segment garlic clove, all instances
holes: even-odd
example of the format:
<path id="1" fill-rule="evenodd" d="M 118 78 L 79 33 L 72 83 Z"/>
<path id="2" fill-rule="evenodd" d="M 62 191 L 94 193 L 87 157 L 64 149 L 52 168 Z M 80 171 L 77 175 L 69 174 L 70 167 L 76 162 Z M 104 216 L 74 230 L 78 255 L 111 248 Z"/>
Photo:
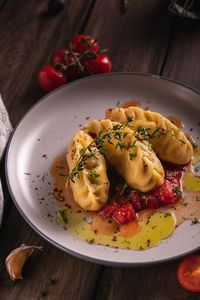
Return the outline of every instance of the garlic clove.
<path id="1" fill-rule="evenodd" d="M 6 268 L 10 276 L 10 277 L 13 281 L 17 279 L 23 279 L 22 274 L 22 270 L 25 263 L 30 256 L 36 248 L 37 249 L 42 250 L 42 247 L 35 246 L 31 246 L 21 245 L 20 247 L 13 250 L 7 257 L 5 262 L 6 264 Z"/>

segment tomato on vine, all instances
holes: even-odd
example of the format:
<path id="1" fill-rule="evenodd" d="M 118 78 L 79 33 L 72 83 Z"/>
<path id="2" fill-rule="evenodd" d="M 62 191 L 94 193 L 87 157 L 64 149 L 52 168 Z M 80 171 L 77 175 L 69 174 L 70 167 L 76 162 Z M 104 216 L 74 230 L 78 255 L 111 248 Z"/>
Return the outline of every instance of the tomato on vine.
<path id="1" fill-rule="evenodd" d="M 89 49 L 90 47 L 90 52 L 94 51 L 92 52 L 98 53 L 99 51 L 99 45 L 98 43 L 92 36 L 88 35 L 87 35 L 82 34 L 78 35 L 73 38 L 72 39 L 70 43 L 71 50 L 78 53 L 82 53 Z"/>
<path id="2" fill-rule="evenodd" d="M 55 69 L 53 66 L 44 66 L 40 71 L 38 75 L 38 82 L 41 87 L 42 88 L 46 91 L 49 92 L 65 84 L 67 81 L 65 73 L 60 70 Z"/>
<path id="3" fill-rule="evenodd" d="M 71 40 L 69 48 L 64 48 L 57 51 L 54 55 L 52 59 L 52 66 L 46 66 L 41 69 L 38 75 L 38 80 L 39 84 L 45 91 L 49 92 L 64 84 L 69 81 L 86 76 L 89 76 L 94 74 L 109 73 L 111 70 L 111 63 L 110 58 L 99 50 L 99 45 L 97 41 L 92 36 L 88 35 L 81 34 L 76 36 Z"/>
<path id="4" fill-rule="evenodd" d="M 111 72 L 111 61 L 109 57 L 103 53 L 101 53 L 95 58 L 88 58 L 90 57 L 85 58 L 84 64 L 86 68 L 87 69 L 92 72 L 92 73 L 96 75 L 97 74 L 107 73 Z"/>
<path id="5" fill-rule="evenodd" d="M 64 73 L 65 71 L 66 76 L 70 78 L 71 77 L 75 77 L 76 75 L 81 73 L 81 65 L 78 66 L 75 60 L 77 60 L 79 59 L 78 55 L 72 54 L 70 53 L 68 49 L 59 49 L 54 55 L 52 61 L 53 66 L 56 66 L 56 68 L 62 70 Z"/>

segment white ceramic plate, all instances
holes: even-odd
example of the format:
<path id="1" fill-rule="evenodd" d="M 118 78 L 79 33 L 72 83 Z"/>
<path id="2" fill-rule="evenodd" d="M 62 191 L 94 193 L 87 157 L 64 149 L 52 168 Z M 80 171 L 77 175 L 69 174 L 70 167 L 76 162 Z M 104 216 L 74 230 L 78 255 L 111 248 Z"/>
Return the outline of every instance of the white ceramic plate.
<path id="1" fill-rule="evenodd" d="M 91 245 L 76 239 L 55 222 L 55 212 L 57 208 L 50 194 L 52 190 L 52 180 L 48 170 L 58 154 L 65 153 L 69 142 L 81 125 L 87 122 L 87 116 L 91 119 L 99 119 L 104 117 L 106 109 L 114 107 L 118 101 L 123 102 L 136 99 L 142 102 L 142 107 L 149 106 L 152 111 L 156 111 L 166 115 L 174 115 L 184 121 L 186 133 L 192 126 L 194 138 L 198 136 L 199 132 L 200 96 L 199 92 L 186 86 L 168 79 L 145 74 L 125 73 L 115 73 L 107 75 L 87 78 L 73 82 L 49 94 L 34 105 L 17 126 L 10 140 L 6 157 L 6 173 L 9 189 L 15 204 L 22 215 L 34 230 L 54 245 L 66 252 L 83 259 L 103 264 L 129 266 L 155 263 L 172 259 L 182 256 L 198 249 L 200 244 L 200 234 L 199 225 L 193 225 L 188 221 L 181 225 L 170 238 L 163 240 L 159 246 L 143 251 L 138 251 L 118 249 L 103 246 Z M 44 153 L 48 157 L 43 157 Z"/>

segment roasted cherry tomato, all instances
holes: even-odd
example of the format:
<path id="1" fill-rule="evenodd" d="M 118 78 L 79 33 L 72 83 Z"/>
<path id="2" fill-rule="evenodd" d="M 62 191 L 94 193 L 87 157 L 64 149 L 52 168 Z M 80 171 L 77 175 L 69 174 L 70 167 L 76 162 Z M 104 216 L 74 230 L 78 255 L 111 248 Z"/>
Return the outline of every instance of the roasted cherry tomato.
<path id="1" fill-rule="evenodd" d="M 180 283 L 184 288 L 193 292 L 200 292 L 200 255 L 191 255 L 189 256 L 188 256 L 181 261 L 178 267 L 177 274 L 178 279 Z"/>
<path id="2" fill-rule="evenodd" d="M 120 224 L 125 224 L 130 222 L 136 219 L 136 215 L 134 210 L 133 207 L 130 202 L 128 202 L 116 208 L 112 214 L 112 218 L 117 222 Z"/>
<path id="3" fill-rule="evenodd" d="M 78 53 L 82 53 L 86 51 L 90 45 L 91 47 L 92 43 L 93 45 L 90 50 L 90 51 L 94 51 L 94 52 L 98 53 L 99 49 L 99 45 L 97 41 L 96 43 L 95 40 L 92 36 L 81 34 L 76 36 L 70 41 L 71 50 Z"/>
<path id="4" fill-rule="evenodd" d="M 40 71 L 38 75 L 38 82 L 41 87 L 46 91 L 49 92 L 63 85 L 67 82 L 66 76 L 62 71 L 58 70 L 57 70 L 52 66 L 44 66 Z"/>
<path id="5" fill-rule="evenodd" d="M 89 58 L 85 59 L 84 64 L 86 68 L 94 74 L 98 74 L 107 73 L 111 72 L 111 63 L 110 58 L 106 55 L 102 53 L 101 53 L 95 58 Z"/>

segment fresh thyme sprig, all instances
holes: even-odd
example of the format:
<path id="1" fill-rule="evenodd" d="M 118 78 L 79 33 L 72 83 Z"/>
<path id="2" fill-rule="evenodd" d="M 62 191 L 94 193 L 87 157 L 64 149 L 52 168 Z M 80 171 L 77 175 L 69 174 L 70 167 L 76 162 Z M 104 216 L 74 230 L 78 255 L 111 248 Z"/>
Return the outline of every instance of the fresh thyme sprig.
<path id="1" fill-rule="evenodd" d="M 136 144 L 137 141 L 143 142 L 143 145 L 147 146 L 149 151 L 153 151 L 152 146 L 148 141 L 155 137 L 159 137 L 166 134 L 165 130 L 160 127 L 156 128 L 151 134 L 150 132 L 151 128 L 139 126 L 137 130 L 133 130 L 133 128 L 130 124 L 133 120 L 133 118 L 128 116 L 125 124 L 115 124 L 112 128 L 108 128 L 104 133 L 102 129 L 97 135 L 97 137 L 92 140 L 87 147 L 83 147 L 80 151 L 80 156 L 76 165 L 72 170 L 67 179 L 66 186 L 70 179 L 74 184 L 74 178 L 79 175 L 79 174 L 85 167 L 88 160 L 93 157 L 98 161 L 97 153 L 104 155 L 106 154 L 106 150 L 104 146 L 105 141 L 113 145 L 112 139 L 118 140 L 115 146 L 115 149 L 120 148 L 121 151 L 126 147 L 122 140 L 129 134 L 133 135 L 137 138 L 128 148 L 142 147 Z M 99 175 L 88 170 L 89 174 L 95 183 L 98 184 L 97 178 Z M 129 159 L 132 161 L 136 154 L 129 152 Z M 129 128 L 133 131 L 129 132 L 123 130 Z M 96 162 L 95 168 L 98 164 Z"/>
<path id="2" fill-rule="evenodd" d="M 124 132 L 123 129 L 131 127 L 129 123 L 132 122 L 132 118 L 128 116 L 126 124 L 122 125 L 123 124 L 117 124 L 112 128 L 108 128 L 105 133 L 102 131 L 99 132 L 96 138 L 91 141 L 87 147 L 83 147 L 80 151 L 80 156 L 76 165 L 72 170 L 72 171 L 69 175 L 66 184 L 67 186 L 70 179 L 74 184 L 74 179 L 84 168 L 88 159 L 94 157 L 97 161 L 98 159 L 96 155 L 98 153 L 104 155 L 105 155 L 106 151 L 105 147 L 104 146 L 104 142 L 106 141 L 111 144 L 113 144 L 114 143 L 110 140 L 113 138 L 117 140 L 118 141 L 115 147 L 115 149 L 118 147 L 122 150 L 125 146 L 122 141 L 123 138 L 128 134 L 135 134 L 131 132 Z M 100 176 L 90 170 L 89 171 L 89 175 L 91 176 L 95 183 L 98 183 L 96 178 Z"/>

